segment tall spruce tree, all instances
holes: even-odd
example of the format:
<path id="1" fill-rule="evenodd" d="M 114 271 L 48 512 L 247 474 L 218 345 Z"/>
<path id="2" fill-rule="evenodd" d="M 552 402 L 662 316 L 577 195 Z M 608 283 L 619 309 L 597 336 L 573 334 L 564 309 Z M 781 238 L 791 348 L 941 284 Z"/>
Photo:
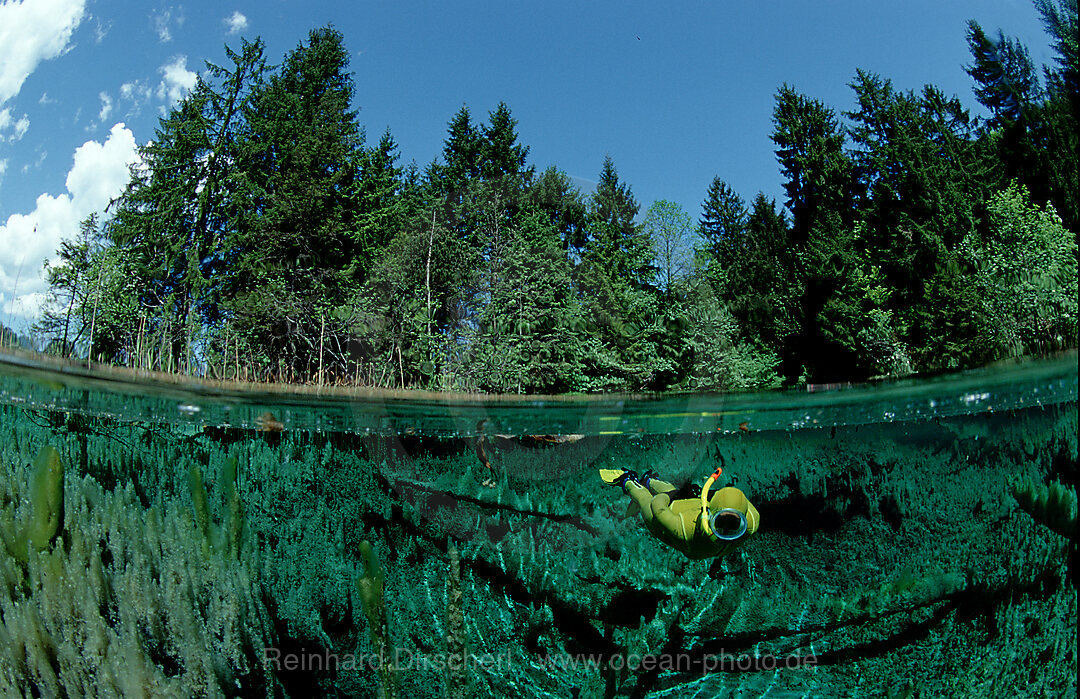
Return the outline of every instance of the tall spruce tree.
<path id="1" fill-rule="evenodd" d="M 354 229 L 351 233 L 355 245 L 349 277 L 359 280 L 365 279 L 376 256 L 405 225 L 406 218 L 410 213 L 410 204 L 402 169 L 397 166 L 398 147 L 388 128 L 376 146 L 362 149 L 359 158 L 359 173 L 355 183 L 354 205 L 356 209 Z"/>
<path id="2" fill-rule="evenodd" d="M 1054 204 L 1065 225 L 1080 241 L 1080 168 L 1076 165 L 1080 156 L 1080 52 L 1078 48 L 1078 16 L 1076 0 L 1036 0 L 1036 5 L 1056 53 L 1056 67 L 1045 67 L 1047 94 L 1039 112 L 1039 118 L 1033 126 L 1032 134 L 1040 170 L 1046 183 L 1044 191 L 1040 191 L 1040 182 L 1036 181 L 1029 185 L 1037 201 L 1046 200 Z"/>
<path id="3" fill-rule="evenodd" d="M 363 241 L 357 240 L 356 180 L 359 176 L 363 136 L 352 107 L 354 88 L 342 35 L 330 26 L 311 31 L 307 41 L 289 53 L 276 73 L 258 90 L 248 116 L 249 132 L 242 145 L 242 164 L 250 181 L 251 201 L 234 243 L 238 252 L 236 294 L 230 306 L 239 330 L 254 351 L 261 354 L 268 370 L 309 379 L 328 361 L 335 362 L 347 352 L 345 331 L 333 323 L 333 310 L 348 297 L 351 260 L 362 253 Z"/>
<path id="4" fill-rule="evenodd" d="M 589 359 L 592 390 L 606 388 L 641 389 L 646 381 L 655 352 L 642 333 L 655 311 L 654 263 L 651 246 L 640 225 L 635 221 L 639 208 L 629 185 L 620 180 L 612 158 L 604 159 L 598 183 L 587 204 L 586 227 L 580 262 L 575 271 L 576 284 L 584 302 L 593 344 Z"/>
<path id="5" fill-rule="evenodd" d="M 702 215 L 699 221 L 699 231 L 713 258 L 722 263 L 727 259 L 727 251 L 744 233 L 747 220 L 748 210 L 744 201 L 738 193 L 719 177 L 714 177 L 708 189 L 702 208 Z"/>
<path id="6" fill-rule="evenodd" d="M 579 190 L 565 173 L 552 166 L 541 173 L 528 188 L 528 197 L 532 206 L 543 212 L 557 234 L 562 249 L 571 255 L 579 255 L 584 241 L 586 208 Z"/>
<path id="7" fill-rule="evenodd" d="M 140 149 L 142 163 L 119 201 L 115 216 L 103 225 L 106 237 L 126 261 L 122 268 L 137 279 L 140 332 L 151 346 L 159 346 L 159 366 L 194 371 L 206 358 L 197 356 L 196 347 L 209 347 L 222 313 L 222 278 L 228 276 L 232 263 L 231 236 L 236 217 L 247 206 L 243 197 L 244 183 L 233 168 L 238 158 L 237 143 L 246 128 L 244 113 L 265 69 L 262 42 L 244 42 L 240 53 L 227 49 L 231 67 L 208 66 L 215 85 L 199 77 L 193 90 L 160 122 L 153 141 Z"/>
<path id="8" fill-rule="evenodd" d="M 783 356 L 786 368 L 801 360 L 812 377 L 825 381 L 848 373 L 856 360 L 853 349 L 847 340 L 852 334 L 849 317 L 832 313 L 829 309 L 842 300 L 845 277 L 855 265 L 857 254 L 851 242 L 854 219 L 854 180 L 852 162 L 844 149 L 845 137 L 833 110 L 817 100 L 810 99 L 785 84 L 777 94 L 772 139 L 777 147 L 776 154 L 786 180 L 787 206 L 792 214 L 790 240 L 796 254 L 798 286 L 802 288 L 798 339 Z"/>
<path id="9" fill-rule="evenodd" d="M 990 180 L 974 136 L 974 122 L 956 98 L 945 98 L 940 91 L 928 85 L 920 94 L 896 92 L 889 81 L 861 70 L 852 84 L 860 109 L 850 114 L 858 175 L 866 196 L 861 209 L 864 225 L 856 245 L 871 257 L 891 292 L 887 308 L 896 314 L 896 330 L 913 350 L 917 366 L 936 366 L 964 361 L 957 353 L 957 342 L 970 334 L 970 296 L 964 292 L 955 253 L 960 240 L 977 226 L 980 202 L 985 199 L 985 186 Z"/>
<path id="10" fill-rule="evenodd" d="M 720 297 L 727 302 L 745 339 L 755 346 L 781 353 L 795 354 L 798 350 L 790 345 L 799 328 L 797 307 L 801 300 L 802 291 L 795 261 L 796 252 L 789 241 L 789 227 L 782 211 L 778 211 L 775 201 L 759 193 L 755 198 L 737 241 L 737 245 L 725 246 L 727 255 L 726 282 Z M 786 369 L 796 376 L 802 365 L 792 362 Z"/>
<path id="11" fill-rule="evenodd" d="M 1022 120 L 1025 111 L 1037 99 L 1039 90 L 1038 76 L 1028 50 L 1014 38 L 1007 37 L 1000 30 L 996 39 L 989 38 L 977 21 L 971 20 L 968 24 L 967 41 L 974 60 L 965 70 L 976 82 L 975 94 L 979 101 L 991 111 L 994 125 L 1006 125 Z"/>

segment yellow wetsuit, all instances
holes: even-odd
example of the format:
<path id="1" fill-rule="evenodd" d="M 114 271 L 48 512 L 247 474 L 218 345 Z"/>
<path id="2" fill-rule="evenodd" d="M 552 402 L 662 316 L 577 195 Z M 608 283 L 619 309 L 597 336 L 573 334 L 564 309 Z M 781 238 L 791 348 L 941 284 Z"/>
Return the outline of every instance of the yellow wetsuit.
<path id="1" fill-rule="evenodd" d="M 626 491 L 639 507 L 646 527 L 655 537 L 679 551 L 691 559 L 698 560 L 725 555 L 743 545 L 757 531 L 760 521 L 759 513 L 741 490 L 733 487 L 721 488 L 710 497 L 708 505 L 709 514 L 731 509 L 743 514 L 746 524 L 745 531 L 736 538 L 717 538 L 706 532 L 702 520 L 702 506 L 700 498 L 682 498 L 671 501 L 671 495 L 676 489 L 672 484 L 651 477 L 646 488 L 633 480 L 627 480 L 624 485 Z"/>

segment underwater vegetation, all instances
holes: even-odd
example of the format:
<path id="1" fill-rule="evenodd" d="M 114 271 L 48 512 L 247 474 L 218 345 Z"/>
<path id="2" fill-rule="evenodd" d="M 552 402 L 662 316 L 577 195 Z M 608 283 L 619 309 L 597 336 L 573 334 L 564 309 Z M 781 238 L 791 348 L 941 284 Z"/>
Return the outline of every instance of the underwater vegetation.
<path id="1" fill-rule="evenodd" d="M 571 442 L 541 444 L 512 438 L 492 439 L 485 449 L 497 482 L 467 440 L 290 432 L 201 431 L 0 407 L 0 696 L 357 697 L 653 697 L 738 696 L 903 697 L 1067 696 L 1076 692 L 1075 486 L 1077 478 L 1076 403 L 934 421 L 727 435 L 590 436 Z M 648 535 L 621 495 L 598 481 L 596 467 L 654 468 L 676 484 L 700 482 L 723 459 L 726 482 L 746 491 L 761 512 L 762 530 L 744 549 L 720 561 L 691 562 Z"/>
<path id="2" fill-rule="evenodd" d="M 1013 494 L 1021 508 L 1056 533 L 1074 540 L 1077 536 L 1077 499 L 1075 487 L 1067 487 L 1058 482 L 1054 482 L 1047 485 L 1033 484 L 1029 478 L 1014 487 Z"/>
<path id="3" fill-rule="evenodd" d="M 206 547 L 206 523 L 176 502 L 144 506 L 130 485 L 107 491 L 90 477 L 70 474 L 54 446 L 44 445 L 29 471 L 4 458 L 0 469 L 0 696 L 109 697 L 221 697 L 269 689 L 257 650 L 271 641 L 270 617 L 257 590 L 251 566 L 223 550 Z"/>

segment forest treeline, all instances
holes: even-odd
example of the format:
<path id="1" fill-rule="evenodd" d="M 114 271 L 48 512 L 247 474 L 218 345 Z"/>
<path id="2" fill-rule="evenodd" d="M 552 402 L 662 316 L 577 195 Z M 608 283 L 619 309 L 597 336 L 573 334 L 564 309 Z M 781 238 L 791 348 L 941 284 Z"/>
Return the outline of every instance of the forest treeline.
<path id="1" fill-rule="evenodd" d="M 160 123 L 125 191 L 103 217 L 90 216 L 58 252 L 60 261 L 46 268 L 52 296 L 38 328 L 57 354 L 211 377 L 471 391 L 532 392 L 747 389 L 969 367 L 1004 358 L 1077 346 L 1078 110 L 1076 0 L 1036 3 L 1056 54 L 1054 65 L 1036 67 L 1024 45 L 1002 33 L 988 34 L 973 20 L 967 31 L 974 94 L 991 116 L 981 120 L 934 86 L 905 92 L 880 75 L 858 70 L 852 80 L 856 110 L 843 113 L 786 85 L 776 92 L 772 136 L 787 198 L 779 204 L 760 193 L 747 201 L 719 176 L 708 186 L 698 222 L 672 202 L 658 201 L 644 212 L 610 158 L 601 162 L 596 190 L 582 193 L 559 168 L 536 171 L 505 103 L 478 121 L 465 106 L 451 118 L 442 154 L 425 168 L 401 164 L 390 132 L 369 143 L 353 106 L 356 95 L 343 36 L 331 27 L 316 29 L 277 66 L 269 66 L 260 39 L 230 49 Z"/>

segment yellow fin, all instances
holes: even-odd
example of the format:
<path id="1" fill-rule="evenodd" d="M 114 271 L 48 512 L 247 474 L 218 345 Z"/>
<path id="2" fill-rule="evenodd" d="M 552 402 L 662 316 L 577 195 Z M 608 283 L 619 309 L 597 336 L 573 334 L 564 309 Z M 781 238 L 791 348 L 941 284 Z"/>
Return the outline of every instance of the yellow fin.
<path id="1" fill-rule="evenodd" d="M 637 501 L 631 501 L 628 506 L 626 513 L 626 517 L 632 517 L 638 514 L 641 510 L 640 506 L 638 505 Z"/>
<path id="2" fill-rule="evenodd" d="M 613 484 L 626 472 L 622 469 L 599 469 L 600 476 L 607 484 Z"/>

